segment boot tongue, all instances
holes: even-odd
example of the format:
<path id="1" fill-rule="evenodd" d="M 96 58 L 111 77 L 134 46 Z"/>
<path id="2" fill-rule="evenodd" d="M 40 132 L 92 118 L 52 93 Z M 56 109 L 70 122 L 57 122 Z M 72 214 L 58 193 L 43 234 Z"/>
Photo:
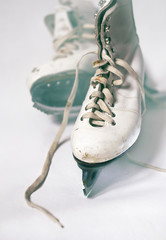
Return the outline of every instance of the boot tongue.
<path id="1" fill-rule="evenodd" d="M 73 12 L 76 17 L 81 21 L 88 23 L 90 23 L 94 24 L 94 16 L 97 10 L 97 8 L 92 1 L 88 0 L 81 1 L 75 0 L 59 0 L 59 2 L 63 5 L 70 7 L 70 8 Z"/>
<path id="2" fill-rule="evenodd" d="M 69 14 L 68 10 L 64 7 L 59 7 L 55 9 L 54 26 L 55 26 L 54 31 L 54 40 L 59 39 L 65 36 L 70 32 L 73 30 L 73 26 L 69 16 Z"/>

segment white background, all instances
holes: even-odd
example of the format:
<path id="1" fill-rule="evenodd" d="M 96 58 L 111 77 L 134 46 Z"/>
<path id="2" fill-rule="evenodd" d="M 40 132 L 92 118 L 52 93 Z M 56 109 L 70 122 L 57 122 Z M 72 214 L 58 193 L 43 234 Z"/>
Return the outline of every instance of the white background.
<path id="1" fill-rule="evenodd" d="M 33 200 L 51 210 L 64 224 L 65 228 L 61 229 L 41 213 L 28 207 L 24 200 L 24 191 L 40 173 L 45 157 L 59 126 L 54 119 L 32 108 L 31 98 L 26 86 L 26 78 L 31 69 L 50 60 L 53 55 L 51 37 L 43 23 L 43 16 L 53 12 L 57 2 L 52 0 L 0 0 L 0 32 L 1 36 L 0 53 L 1 80 L 0 95 L 0 184 L 0 240 L 18 239 L 25 240 L 39 239 L 44 240 L 82 239 L 143 240 L 166 240 L 166 234 L 166 174 L 157 172 L 137 166 L 128 162 L 125 156 L 116 160 L 102 171 L 94 188 L 93 197 L 87 200 L 82 194 L 81 172 L 73 159 L 70 144 L 70 135 L 72 124 L 68 126 L 61 140 L 68 140 L 55 154 L 50 173 L 44 187 L 34 194 Z M 133 0 L 137 28 L 146 63 L 151 79 L 159 90 L 166 90 L 166 28 L 166 18 L 165 14 L 166 4 L 165 0 L 154 1 L 148 0 Z M 132 156 L 137 160 L 166 168 L 166 123 L 166 111 L 160 107 L 155 107 L 147 112 L 143 120 L 142 132 L 137 142 L 131 150 Z"/>

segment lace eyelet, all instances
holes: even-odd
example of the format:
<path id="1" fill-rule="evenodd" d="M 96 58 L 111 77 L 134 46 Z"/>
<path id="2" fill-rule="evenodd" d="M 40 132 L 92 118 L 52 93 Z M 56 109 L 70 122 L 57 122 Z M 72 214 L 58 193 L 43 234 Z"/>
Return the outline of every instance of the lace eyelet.
<path id="1" fill-rule="evenodd" d="M 113 48 L 111 48 L 112 53 L 115 53 L 115 49 Z"/>
<path id="2" fill-rule="evenodd" d="M 106 26 L 105 28 L 105 32 L 109 32 L 110 28 L 110 26 Z"/>
<path id="3" fill-rule="evenodd" d="M 100 0 L 98 4 L 100 6 L 98 7 L 103 7 L 106 2 L 106 0 Z"/>
<path id="4" fill-rule="evenodd" d="M 83 117 L 82 118 L 81 116 L 80 121 L 83 121 Z"/>
<path id="5" fill-rule="evenodd" d="M 107 37 L 105 40 L 106 45 L 109 45 L 110 43 L 110 38 Z"/>
<path id="6" fill-rule="evenodd" d="M 116 122 L 114 120 L 112 123 L 112 126 L 115 126 L 116 124 Z"/>
<path id="7" fill-rule="evenodd" d="M 94 15 L 95 20 L 98 14 L 98 10 Z"/>
<path id="8" fill-rule="evenodd" d="M 116 114 L 114 113 L 112 113 L 112 118 L 115 118 L 116 116 Z"/>

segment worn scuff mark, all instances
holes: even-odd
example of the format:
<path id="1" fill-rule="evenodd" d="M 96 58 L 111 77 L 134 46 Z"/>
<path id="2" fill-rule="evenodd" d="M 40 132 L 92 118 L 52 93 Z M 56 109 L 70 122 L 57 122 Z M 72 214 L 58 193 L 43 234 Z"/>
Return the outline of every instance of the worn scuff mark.
<path id="1" fill-rule="evenodd" d="M 97 162 L 98 158 L 89 154 L 85 152 L 82 158 L 84 160 L 90 160 L 87 162 L 97 163 L 98 161 Z"/>

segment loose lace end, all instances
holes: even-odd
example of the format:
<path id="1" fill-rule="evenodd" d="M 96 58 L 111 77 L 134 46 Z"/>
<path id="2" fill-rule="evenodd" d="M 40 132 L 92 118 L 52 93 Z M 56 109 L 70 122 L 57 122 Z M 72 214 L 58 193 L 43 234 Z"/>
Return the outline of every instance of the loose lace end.
<path id="1" fill-rule="evenodd" d="M 151 165 L 152 164 L 144 163 L 137 161 L 134 159 L 127 153 L 126 155 L 127 155 L 129 161 L 142 167 L 147 168 L 160 172 L 166 173 L 166 169 Z"/>
<path id="2" fill-rule="evenodd" d="M 34 203 L 31 201 L 31 197 L 30 197 L 32 193 L 33 192 L 29 192 L 29 187 L 25 193 L 25 199 L 27 203 L 30 207 L 35 208 L 42 212 L 46 215 L 54 222 L 58 225 L 60 226 L 58 227 L 64 228 L 64 226 L 60 221 L 60 220 L 53 215 L 53 214 L 43 207 L 39 205 Z"/>
<path id="3" fill-rule="evenodd" d="M 46 215 L 52 220 L 56 223 L 62 228 L 64 228 L 63 224 L 59 221 L 60 220 L 53 215 L 53 214 L 43 207 L 39 205 L 32 202 L 31 199 L 31 195 L 41 187 L 44 183 L 46 179 L 49 172 L 53 157 L 58 147 L 59 142 L 68 122 L 70 111 L 76 94 L 79 78 L 79 67 L 80 63 L 85 56 L 89 54 L 96 54 L 96 52 L 88 52 L 81 57 L 77 64 L 76 69 L 75 80 L 69 97 L 63 114 L 63 119 L 58 131 L 52 144 L 48 152 L 47 157 L 44 163 L 43 167 L 42 172 L 38 178 L 29 186 L 25 193 L 25 199 L 27 203 L 30 207 L 35 208 L 42 212 Z"/>

